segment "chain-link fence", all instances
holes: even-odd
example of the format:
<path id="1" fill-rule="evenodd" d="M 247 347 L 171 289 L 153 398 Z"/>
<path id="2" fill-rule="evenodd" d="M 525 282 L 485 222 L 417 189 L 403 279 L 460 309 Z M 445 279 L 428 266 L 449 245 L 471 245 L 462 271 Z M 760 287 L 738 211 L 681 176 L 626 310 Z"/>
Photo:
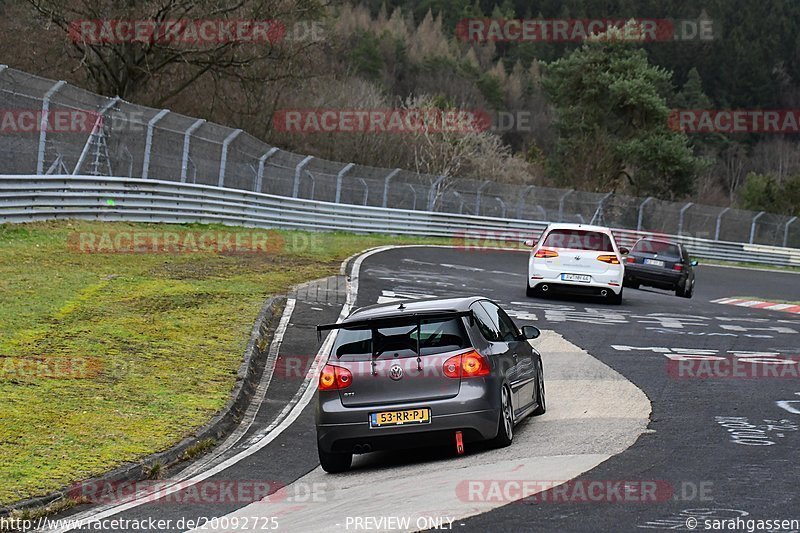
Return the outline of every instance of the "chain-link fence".
<path id="1" fill-rule="evenodd" d="M 278 195 L 342 203 L 556 222 L 579 222 L 745 243 L 800 247 L 800 222 L 794 217 L 688 203 L 533 186 L 524 186 L 420 174 L 400 169 L 375 168 L 357 164 L 330 161 L 284 151 L 260 141 L 245 132 L 167 111 L 148 108 L 101 96 L 66 84 L 0 66 L 0 174 L 79 174 L 136 177 L 220 186 Z"/>

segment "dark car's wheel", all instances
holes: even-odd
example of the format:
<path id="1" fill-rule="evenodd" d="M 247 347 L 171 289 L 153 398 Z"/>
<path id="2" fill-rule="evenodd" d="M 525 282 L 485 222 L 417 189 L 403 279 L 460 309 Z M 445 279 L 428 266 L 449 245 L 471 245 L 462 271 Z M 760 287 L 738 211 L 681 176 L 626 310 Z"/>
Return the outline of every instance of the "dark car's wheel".
<path id="1" fill-rule="evenodd" d="M 492 442 L 495 447 L 507 447 L 513 442 L 514 420 L 513 407 L 510 390 L 504 386 L 501 395 L 501 409 L 498 426 L 498 433 Z"/>
<path id="2" fill-rule="evenodd" d="M 689 286 L 684 289 L 681 289 L 680 286 L 676 292 L 676 294 L 679 296 L 690 299 L 693 295 L 693 285 L 687 278 L 686 284 Z"/>
<path id="3" fill-rule="evenodd" d="M 538 416 L 544 414 L 546 410 L 545 387 L 543 375 L 543 369 L 541 361 L 539 361 L 538 366 L 538 370 L 537 387 L 536 387 L 538 407 L 533 411 L 532 416 Z"/>
<path id="4" fill-rule="evenodd" d="M 628 287 L 634 289 L 639 289 L 641 284 L 634 279 L 630 278 L 625 278 L 623 282 L 623 287 Z"/>
<path id="5" fill-rule="evenodd" d="M 347 471 L 350 469 L 352 462 L 352 453 L 328 453 L 318 448 L 318 453 L 321 466 L 327 473 L 338 473 Z"/>

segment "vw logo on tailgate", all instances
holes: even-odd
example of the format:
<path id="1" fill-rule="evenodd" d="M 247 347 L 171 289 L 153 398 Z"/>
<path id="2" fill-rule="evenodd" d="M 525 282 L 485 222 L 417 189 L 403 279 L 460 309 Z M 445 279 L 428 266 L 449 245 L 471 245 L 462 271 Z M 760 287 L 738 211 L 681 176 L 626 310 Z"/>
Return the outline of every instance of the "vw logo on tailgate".
<path id="1" fill-rule="evenodd" d="M 402 379 L 403 375 L 403 372 L 402 367 L 396 364 L 390 367 L 389 374 L 392 380 L 398 380 Z"/>

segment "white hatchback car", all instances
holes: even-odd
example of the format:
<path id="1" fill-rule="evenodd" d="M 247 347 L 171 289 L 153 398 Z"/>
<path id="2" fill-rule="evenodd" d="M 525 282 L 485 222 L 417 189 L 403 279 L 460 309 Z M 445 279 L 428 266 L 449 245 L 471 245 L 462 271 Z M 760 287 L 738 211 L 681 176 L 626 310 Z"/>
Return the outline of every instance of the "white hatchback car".
<path id="1" fill-rule="evenodd" d="M 527 296 L 539 296 L 549 291 L 600 296 L 615 304 L 621 304 L 623 291 L 624 265 L 621 256 L 628 253 L 627 249 L 619 248 L 610 229 L 603 227 L 578 224 L 551 224 L 546 228 L 537 242 L 526 241 L 527 245 L 532 246 L 528 265 Z"/>

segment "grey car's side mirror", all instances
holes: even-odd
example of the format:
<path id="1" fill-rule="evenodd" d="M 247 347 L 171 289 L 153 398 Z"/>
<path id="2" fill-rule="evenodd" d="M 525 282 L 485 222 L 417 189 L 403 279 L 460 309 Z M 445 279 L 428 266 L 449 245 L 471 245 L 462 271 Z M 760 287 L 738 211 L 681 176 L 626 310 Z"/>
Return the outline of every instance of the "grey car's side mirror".
<path id="1" fill-rule="evenodd" d="M 630 251 L 628 248 L 624 247 L 620 247 L 620 253 L 623 255 L 627 255 L 631 252 Z"/>
<path id="2" fill-rule="evenodd" d="M 532 239 L 530 239 L 523 241 L 523 243 L 526 246 L 530 247 L 534 247 L 536 243 L 536 241 Z"/>
<path id="3" fill-rule="evenodd" d="M 692 260 L 690 264 L 694 267 L 694 266 L 698 266 L 698 261 L 694 260 Z"/>
<path id="4" fill-rule="evenodd" d="M 538 338 L 540 335 L 540 330 L 534 326 L 527 325 L 522 327 L 522 334 L 524 338 L 530 340 Z"/>

